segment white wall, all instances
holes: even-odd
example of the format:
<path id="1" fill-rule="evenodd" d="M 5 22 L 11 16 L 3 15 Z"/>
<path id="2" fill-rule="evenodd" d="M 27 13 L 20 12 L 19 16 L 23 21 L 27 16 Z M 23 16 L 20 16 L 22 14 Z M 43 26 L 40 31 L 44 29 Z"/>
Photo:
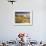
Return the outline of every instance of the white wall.
<path id="1" fill-rule="evenodd" d="M 42 41 L 46 40 L 46 0 L 17 0 L 16 3 L 13 4 L 13 5 L 9 2 L 6 1 L 8 0 L 0 0 L 0 40 L 9 40 L 13 39 L 14 40 L 17 36 L 18 32 L 25 32 L 31 34 L 31 38 L 34 40 L 41 41 L 39 40 L 44 40 Z M 14 18 L 16 9 L 17 10 L 33 10 L 33 25 L 31 26 L 16 26 L 12 23 L 14 23 Z"/>

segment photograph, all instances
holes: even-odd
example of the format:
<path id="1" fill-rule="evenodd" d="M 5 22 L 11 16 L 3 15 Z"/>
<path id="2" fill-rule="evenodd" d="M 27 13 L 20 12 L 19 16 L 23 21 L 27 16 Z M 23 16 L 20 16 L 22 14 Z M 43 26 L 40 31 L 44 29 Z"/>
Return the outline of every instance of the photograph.
<path id="1" fill-rule="evenodd" d="M 15 24 L 20 25 L 32 25 L 32 13 L 31 12 L 27 12 L 23 11 L 24 12 L 18 11 L 20 12 L 15 12 Z"/>

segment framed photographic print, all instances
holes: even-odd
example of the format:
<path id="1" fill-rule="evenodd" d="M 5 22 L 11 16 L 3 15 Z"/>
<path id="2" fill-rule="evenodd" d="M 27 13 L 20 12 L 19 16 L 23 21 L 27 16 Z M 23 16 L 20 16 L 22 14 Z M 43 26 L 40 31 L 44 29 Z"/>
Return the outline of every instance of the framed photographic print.
<path id="1" fill-rule="evenodd" d="M 15 14 L 15 25 L 32 25 L 32 11 L 16 11 Z"/>

